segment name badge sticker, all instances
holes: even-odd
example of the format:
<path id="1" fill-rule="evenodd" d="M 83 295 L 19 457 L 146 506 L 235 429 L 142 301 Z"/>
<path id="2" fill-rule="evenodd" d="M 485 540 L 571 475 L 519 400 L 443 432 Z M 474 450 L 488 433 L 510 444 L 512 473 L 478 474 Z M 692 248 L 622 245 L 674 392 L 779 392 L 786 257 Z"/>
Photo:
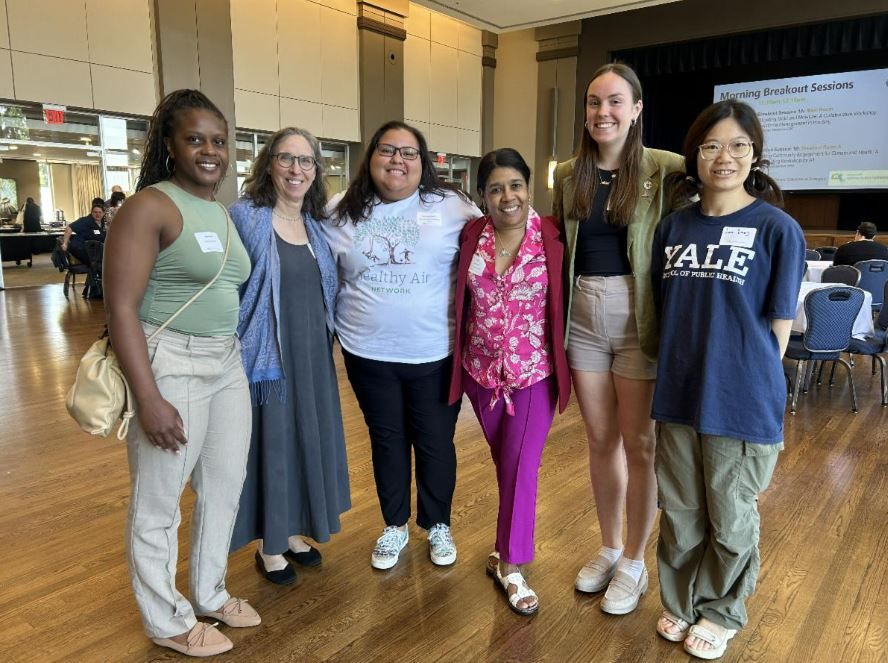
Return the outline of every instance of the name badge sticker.
<path id="1" fill-rule="evenodd" d="M 224 249 L 223 245 L 218 235 L 214 232 L 196 232 L 194 235 L 203 253 L 223 253 Z"/>
<path id="2" fill-rule="evenodd" d="M 101 233 L 102 232 L 98 229 L 94 229 L 93 232 L 96 235 L 100 235 Z"/>
<path id="3" fill-rule="evenodd" d="M 416 222 L 418 226 L 442 226 L 442 217 L 440 213 L 432 212 L 418 212 L 416 218 Z"/>
<path id="4" fill-rule="evenodd" d="M 476 254 L 472 259 L 469 268 L 469 272 L 474 275 L 479 276 L 483 273 L 486 265 L 484 260 L 481 256 Z"/>
<path id="5" fill-rule="evenodd" d="M 734 246 L 746 248 L 751 248 L 754 244 L 757 228 L 739 227 L 725 227 L 723 229 L 719 244 L 725 246 Z"/>

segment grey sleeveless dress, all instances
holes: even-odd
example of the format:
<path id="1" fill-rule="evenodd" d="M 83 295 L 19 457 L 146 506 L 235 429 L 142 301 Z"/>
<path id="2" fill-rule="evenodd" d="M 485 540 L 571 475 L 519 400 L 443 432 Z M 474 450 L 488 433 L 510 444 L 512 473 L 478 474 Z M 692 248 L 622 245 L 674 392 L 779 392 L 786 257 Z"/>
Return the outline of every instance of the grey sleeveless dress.
<path id="1" fill-rule="evenodd" d="M 332 342 L 326 327 L 319 268 L 308 246 L 290 244 L 275 235 L 280 261 L 280 337 L 283 366 L 286 378 L 286 400 L 282 403 L 273 392 L 266 403 L 253 409 L 253 427 L 247 472 L 231 546 L 234 551 L 252 540 L 261 538 L 266 554 L 280 554 L 287 550 L 287 537 L 300 534 L 324 543 L 340 529 L 340 515 L 351 507 L 346 452 L 336 374 L 331 352 Z"/>

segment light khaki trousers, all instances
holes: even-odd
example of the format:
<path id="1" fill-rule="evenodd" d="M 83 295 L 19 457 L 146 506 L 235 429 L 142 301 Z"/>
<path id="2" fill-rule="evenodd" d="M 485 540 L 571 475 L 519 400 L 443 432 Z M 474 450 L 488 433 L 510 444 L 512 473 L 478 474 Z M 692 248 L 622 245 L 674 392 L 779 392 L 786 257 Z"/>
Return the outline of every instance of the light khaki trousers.
<path id="1" fill-rule="evenodd" d="M 152 446 L 135 418 L 128 434 L 128 454 L 132 488 L 126 531 L 128 558 L 134 592 L 148 637 L 165 638 L 186 632 L 196 624 L 195 608 L 198 614 L 215 611 L 230 597 L 225 588 L 228 552 L 246 469 L 251 430 L 251 404 L 237 337 L 196 337 L 165 330 L 148 345 L 155 379 L 162 396 L 177 408 L 183 420 L 188 441 L 179 455 Z M 179 501 L 189 478 L 196 497 L 192 518 L 190 560 L 190 591 L 194 606 L 177 590 L 175 580 L 178 551 L 177 529 L 181 521 Z M 154 329 L 145 324 L 146 337 Z"/>
<path id="2" fill-rule="evenodd" d="M 758 496 L 770 482 L 782 444 L 756 444 L 732 438 L 699 434 L 689 426 L 662 422 L 657 424 L 656 469 L 661 516 L 657 554 L 661 599 L 664 607 L 675 615 L 693 624 L 703 617 L 726 628 L 741 629 L 747 622 L 745 600 L 754 590 L 760 566 Z"/>

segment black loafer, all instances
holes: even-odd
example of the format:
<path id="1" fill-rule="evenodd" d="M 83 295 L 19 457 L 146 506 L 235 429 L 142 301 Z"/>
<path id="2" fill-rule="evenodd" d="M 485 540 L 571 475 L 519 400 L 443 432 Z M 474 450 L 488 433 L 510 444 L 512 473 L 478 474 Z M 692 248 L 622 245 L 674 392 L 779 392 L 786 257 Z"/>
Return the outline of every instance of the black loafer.
<path id="1" fill-rule="evenodd" d="M 272 571 L 268 571 L 265 567 L 263 560 L 258 551 L 256 551 L 255 556 L 256 565 L 262 575 L 269 581 L 278 585 L 288 585 L 293 584 L 297 578 L 296 572 L 289 563 L 284 569 Z"/>
<path id="2" fill-rule="evenodd" d="M 314 567 L 321 565 L 322 561 L 321 553 L 315 548 L 310 546 L 310 550 L 305 552 L 294 552 L 291 550 L 284 551 L 284 555 L 293 561 L 303 566 Z"/>

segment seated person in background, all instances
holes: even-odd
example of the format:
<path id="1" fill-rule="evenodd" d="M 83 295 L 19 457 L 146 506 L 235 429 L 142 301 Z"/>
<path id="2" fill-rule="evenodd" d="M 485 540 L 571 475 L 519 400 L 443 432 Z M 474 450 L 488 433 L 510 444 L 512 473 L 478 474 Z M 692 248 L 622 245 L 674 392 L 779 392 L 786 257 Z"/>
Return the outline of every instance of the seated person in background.
<path id="1" fill-rule="evenodd" d="M 102 256 L 101 247 L 92 244 L 92 250 L 88 244 L 92 241 L 104 244 L 106 235 L 104 220 L 105 210 L 104 201 L 100 198 L 93 199 L 90 214 L 75 221 L 66 227 L 62 243 L 62 249 L 66 250 L 89 268 L 89 270 L 83 292 L 83 298 L 102 298 L 101 280 L 102 266 Z"/>
<path id="2" fill-rule="evenodd" d="M 873 240 L 878 229 L 873 222 L 862 222 L 857 229 L 854 240 L 839 247 L 834 256 L 833 265 L 853 265 L 859 261 L 875 259 L 888 260 L 888 247 Z"/>
<path id="3" fill-rule="evenodd" d="M 36 204 L 32 197 L 28 197 L 24 206 L 23 223 L 23 232 L 42 232 L 41 222 L 42 212 L 40 206 Z"/>
<path id="4" fill-rule="evenodd" d="M 126 195 L 122 191 L 114 190 L 107 202 L 104 223 L 107 228 L 113 220 L 114 216 L 126 198 Z M 114 188 L 119 189 L 119 186 Z"/>
<path id="5" fill-rule="evenodd" d="M 86 265 L 90 264 L 85 245 L 86 241 L 92 240 L 104 243 L 106 234 L 103 219 L 105 214 L 104 201 L 100 198 L 95 198 L 92 202 L 91 213 L 78 219 L 67 226 L 62 242 L 62 248 Z"/>

